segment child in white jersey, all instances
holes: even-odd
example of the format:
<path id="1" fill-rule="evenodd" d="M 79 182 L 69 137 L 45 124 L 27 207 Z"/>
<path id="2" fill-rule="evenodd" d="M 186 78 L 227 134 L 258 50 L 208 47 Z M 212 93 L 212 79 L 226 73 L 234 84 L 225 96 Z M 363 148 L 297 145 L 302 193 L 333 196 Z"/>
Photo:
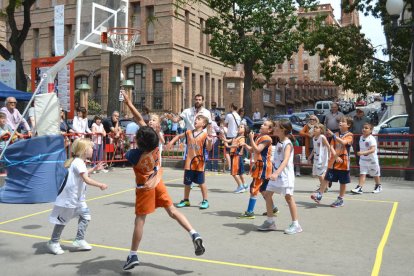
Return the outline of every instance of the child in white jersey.
<path id="1" fill-rule="evenodd" d="M 260 231 L 276 231 L 276 225 L 274 221 L 273 207 L 274 205 L 272 197 L 275 192 L 284 195 L 290 211 L 292 222 L 288 228 L 284 230 L 284 234 L 294 234 L 302 232 L 302 229 L 298 222 L 297 207 L 293 196 L 295 176 L 293 159 L 294 153 L 292 141 L 296 141 L 292 134 L 292 126 L 290 122 L 291 121 L 284 120 L 277 122 L 273 133 L 279 138 L 279 142 L 277 143 L 273 161 L 272 164 L 274 169 L 266 188 L 264 195 L 266 201 L 267 215 L 267 220 L 257 229 Z"/>
<path id="2" fill-rule="evenodd" d="M 78 250 L 91 250 L 92 248 L 84 239 L 86 229 L 91 218 L 90 212 L 85 200 L 86 188 L 86 184 L 97 187 L 103 190 L 107 189 L 107 185 L 92 179 L 88 176 L 92 171 L 103 169 L 104 162 L 99 163 L 94 168 L 86 169 L 85 159 L 92 157 L 93 149 L 93 143 L 88 139 L 76 139 L 72 146 L 72 151 L 73 157 L 65 161 L 65 167 L 68 168 L 68 173 L 56 199 L 55 204 L 49 219 L 51 223 L 55 224 L 51 239 L 47 244 L 48 249 L 55 255 L 59 255 L 64 253 L 59 242 L 61 234 L 65 226 L 72 218 L 79 217 L 77 234 L 73 244 Z"/>
<path id="3" fill-rule="evenodd" d="M 380 169 L 378 156 L 377 151 L 377 142 L 375 138 L 372 134 L 373 126 L 368 123 L 363 124 L 362 135 L 359 141 L 360 151 L 356 154 L 361 157 L 359 162 L 360 168 L 360 172 L 359 183 L 356 188 L 351 190 L 352 193 L 359 194 L 363 194 L 362 188 L 365 183 L 366 175 L 369 174 L 374 177 L 375 187 L 372 193 L 378 193 L 382 191 L 382 187 L 380 183 Z"/>
<path id="4" fill-rule="evenodd" d="M 322 124 L 316 124 L 313 128 L 313 150 L 308 159 L 308 160 L 312 160 L 313 156 L 313 164 L 312 175 L 318 176 L 321 185 L 324 180 L 324 177 L 327 170 L 328 165 L 330 145 L 325 136 L 325 126 Z"/>

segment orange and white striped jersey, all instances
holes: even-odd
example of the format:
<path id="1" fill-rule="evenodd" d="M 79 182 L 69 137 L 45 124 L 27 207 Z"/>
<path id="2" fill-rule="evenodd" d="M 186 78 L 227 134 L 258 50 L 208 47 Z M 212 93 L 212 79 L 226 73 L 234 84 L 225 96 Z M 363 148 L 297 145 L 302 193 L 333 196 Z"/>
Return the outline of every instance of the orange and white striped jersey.
<path id="1" fill-rule="evenodd" d="M 328 168 L 334 169 L 337 170 L 342 170 L 346 171 L 350 170 L 350 149 L 352 145 L 353 141 L 353 135 L 351 132 L 347 132 L 343 134 L 339 134 L 339 138 L 340 138 L 346 141 L 346 145 L 342 145 L 342 144 L 337 142 L 333 139 L 331 140 L 330 145 L 333 146 L 339 158 L 340 158 L 344 161 L 342 162 L 336 162 L 336 159 L 333 157 L 331 157 L 328 164 Z"/>
<path id="2" fill-rule="evenodd" d="M 271 174 L 272 174 L 271 145 L 272 141 L 271 137 L 268 135 L 263 135 L 258 137 L 255 141 L 258 146 L 261 144 L 265 143 L 267 144 L 263 150 L 259 153 L 255 152 L 254 155 L 254 163 L 251 174 L 253 178 L 268 179 L 269 179 Z"/>

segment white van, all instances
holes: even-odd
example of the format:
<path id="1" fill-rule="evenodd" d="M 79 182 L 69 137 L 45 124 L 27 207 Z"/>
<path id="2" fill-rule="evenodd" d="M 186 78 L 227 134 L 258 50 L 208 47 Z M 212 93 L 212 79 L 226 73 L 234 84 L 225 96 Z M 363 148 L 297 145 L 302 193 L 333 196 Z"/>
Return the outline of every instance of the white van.
<path id="1" fill-rule="evenodd" d="M 315 109 L 316 109 L 322 113 L 325 114 L 329 113 L 331 109 L 331 105 L 333 104 L 333 101 L 317 101 L 315 105 Z"/>

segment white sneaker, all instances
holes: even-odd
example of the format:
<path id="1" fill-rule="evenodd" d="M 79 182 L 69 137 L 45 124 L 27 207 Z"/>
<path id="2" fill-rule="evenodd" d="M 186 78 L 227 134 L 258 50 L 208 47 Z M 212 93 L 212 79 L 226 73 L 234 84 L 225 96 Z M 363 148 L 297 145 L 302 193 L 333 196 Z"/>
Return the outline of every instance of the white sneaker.
<path id="1" fill-rule="evenodd" d="M 373 189 L 372 193 L 376 193 L 374 194 L 379 193 L 382 191 L 382 186 L 380 185 L 376 185 L 374 191 Z"/>
<path id="2" fill-rule="evenodd" d="M 79 250 L 83 251 L 87 251 L 92 249 L 92 246 L 88 244 L 85 240 L 74 240 L 72 244 Z"/>
<path id="3" fill-rule="evenodd" d="M 240 187 L 237 187 L 234 191 L 235 194 L 244 193 L 246 191 L 243 186 L 238 186 Z"/>
<path id="4" fill-rule="evenodd" d="M 274 221 L 270 223 L 266 219 L 263 224 L 260 226 L 258 228 L 259 231 L 276 231 L 277 229 L 276 230 L 276 225 Z"/>
<path id="5" fill-rule="evenodd" d="M 358 194 L 363 194 L 362 187 L 358 186 L 350 191 L 353 193 Z"/>
<path id="6" fill-rule="evenodd" d="M 298 224 L 299 225 L 294 225 L 292 222 L 291 224 L 288 228 L 284 230 L 284 233 L 290 235 L 299 233 L 303 231 L 300 225 Z"/>
<path id="7" fill-rule="evenodd" d="M 58 243 L 54 243 L 50 241 L 47 243 L 47 247 L 50 251 L 52 253 L 56 255 L 60 255 L 65 253 L 64 252 L 62 248 L 61 247 L 59 241 Z"/>

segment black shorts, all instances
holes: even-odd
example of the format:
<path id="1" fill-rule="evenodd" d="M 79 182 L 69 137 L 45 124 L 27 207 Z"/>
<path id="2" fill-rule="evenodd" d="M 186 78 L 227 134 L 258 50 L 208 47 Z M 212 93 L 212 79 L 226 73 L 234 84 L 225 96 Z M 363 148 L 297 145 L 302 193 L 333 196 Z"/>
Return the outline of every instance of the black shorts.
<path id="1" fill-rule="evenodd" d="M 351 182 L 350 179 L 350 171 L 346 171 L 333 169 L 328 169 L 325 175 L 325 180 L 329 181 L 330 182 L 338 182 L 338 180 L 340 184 L 347 184 Z"/>
<path id="2" fill-rule="evenodd" d="M 186 185 L 190 185 L 193 183 L 200 184 L 204 184 L 205 180 L 205 172 L 203 171 L 199 171 L 185 170 L 184 175 L 184 184 Z"/>

